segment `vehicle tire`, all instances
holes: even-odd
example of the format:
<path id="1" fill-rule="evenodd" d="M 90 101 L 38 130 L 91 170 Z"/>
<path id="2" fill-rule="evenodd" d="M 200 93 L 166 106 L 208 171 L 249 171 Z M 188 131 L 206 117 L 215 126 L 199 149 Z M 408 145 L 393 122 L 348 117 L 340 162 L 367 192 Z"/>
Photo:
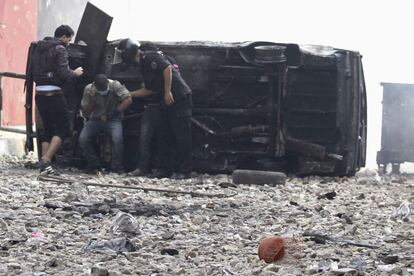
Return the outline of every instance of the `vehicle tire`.
<path id="1" fill-rule="evenodd" d="M 400 174 L 400 163 L 392 163 L 392 174 Z"/>
<path id="2" fill-rule="evenodd" d="M 267 184 L 271 185 L 284 184 L 286 180 L 286 175 L 280 172 L 266 171 L 244 170 L 235 170 L 233 173 L 233 183 L 238 184 L 251 184 L 262 185 Z"/>

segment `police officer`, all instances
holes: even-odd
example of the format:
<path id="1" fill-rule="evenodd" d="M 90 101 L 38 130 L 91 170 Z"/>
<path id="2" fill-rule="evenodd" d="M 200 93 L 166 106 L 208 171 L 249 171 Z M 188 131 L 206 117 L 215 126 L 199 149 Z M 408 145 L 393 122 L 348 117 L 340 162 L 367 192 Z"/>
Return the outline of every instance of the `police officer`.
<path id="1" fill-rule="evenodd" d="M 154 140 L 158 137 L 157 133 L 160 113 L 160 102 L 157 95 L 148 89 L 144 89 L 146 88 L 131 92 L 131 97 L 141 98 L 145 98 L 146 105 L 141 119 L 140 130 L 139 153 L 138 168 L 128 174 L 130 176 L 151 176 L 152 161 L 158 161 L 157 156 L 154 152 L 153 145 Z M 140 47 L 140 51 L 153 51 L 157 49 L 151 48 L 152 44 L 145 44 Z M 133 57 L 135 56 L 136 52 Z"/>
<path id="2" fill-rule="evenodd" d="M 135 46 L 128 47 L 130 48 L 129 56 L 134 58 L 134 61 L 139 64 L 144 81 L 145 87 L 132 93 L 133 96 L 153 95 L 158 101 L 160 105 L 157 133 L 158 141 L 159 158 L 158 171 L 154 176 L 159 178 L 166 177 L 171 177 L 177 179 L 182 179 L 189 178 L 192 170 L 192 150 L 191 127 L 192 103 L 192 93 L 190 88 L 181 76 L 176 64 L 159 50 L 156 45 L 149 43 L 145 43 L 139 49 Z M 172 150 L 175 149 L 177 154 L 176 159 L 176 165 L 172 160 Z"/>
<path id="3" fill-rule="evenodd" d="M 51 164 L 51 160 L 62 144 L 64 139 L 70 135 L 70 126 L 67 108 L 62 89 L 63 86 L 73 79 L 83 74 L 83 68 L 79 67 L 74 70 L 70 69 L 68 63 L 68 55 L 66 47 L 73 38 L 74 32 L 68 25 L 61 25 L 55 31 L 53 38 L 47 37 L 37 43 L 32 62 L 33 66 L 32 70 L 34 80 L 36 84 L 36 94 L 35 98 L 38 111 L 43 122 L 45 134 L 41 137 L 42 152 L 42 156 L 39 164 L 41 173 L 50 174 L 58 174 Z"/>

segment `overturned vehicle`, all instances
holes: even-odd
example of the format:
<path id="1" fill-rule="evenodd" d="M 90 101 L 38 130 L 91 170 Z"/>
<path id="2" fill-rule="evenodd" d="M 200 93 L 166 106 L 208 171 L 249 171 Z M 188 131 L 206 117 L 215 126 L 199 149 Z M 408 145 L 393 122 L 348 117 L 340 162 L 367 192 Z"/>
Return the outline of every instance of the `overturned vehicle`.
<path id="1" fill-rule="evenodd" d="M 269 42 L 227 43 L 199 42 L 154 42 L 164 53 L 175 58 L 180 67 L 181 74 L 192 89 L 194 105 L 192 123 L 194 170 L 201 172 L 230 172 L 236 169 L 253 169 L 273 171 L 283 171 L 295 174 L 316 174 L 351 175 L 365 164 L 366 138 L 366 94 L 361 56 L 358 52 L 317 46 L 302 47 L 296 44 L 285 44 Z M 101 73 L 122 83 L 131 91 L 141 87 L 142 79 L 138 66 L 128 66 L 120 60 L 116 48 L 119 42 L 106 40 L 113 19 L 88 2 L 74 43 L 68 47 L 71 68 L 82 66 L 87 70 L 85 76 L 78 82 L 65 89 L 72 122 L 72 139 L 67 139 L 56 160 L 67 165 L 82 167 L 83 162 L 77 140 L 83 125 L 83 120 L 80 115 L 80 102 L 85 85 L 92 81 L 94 74 Z M 133 103 L 125 113 L 123 124 L 125 149 L 124 164 L 126 170 L 132 170 L 136 167 L 139 154 L 140 117 L 146 101 L 135 99 Z M 37 44 L 33 42 L 30 48 L 27 75 L 27 101 L 26 105 L 27 131 L 27 149 L 33 149 L 33 138 L 42 132 L 41 122 L 36 119 L 36 132 L 32 131 L 33 81 L 30 70 L 30 56 Z M 101 151 L 103 159 L 108 159 L 108 140 L 103 137 L 97 140 L 97 149 Z"/>

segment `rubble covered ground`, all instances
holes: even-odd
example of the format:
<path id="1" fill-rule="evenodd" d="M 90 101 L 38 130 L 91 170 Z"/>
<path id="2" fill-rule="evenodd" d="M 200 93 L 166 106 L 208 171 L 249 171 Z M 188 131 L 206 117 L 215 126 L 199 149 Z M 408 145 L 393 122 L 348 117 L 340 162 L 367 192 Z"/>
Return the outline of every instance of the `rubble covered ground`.
<path id="1" fill-rule="evenodd" d="M 407 175 L 377 177 L 375 171 L 365 171 L 355 177 L 345 178 L 322 177 L 288 178 L 286 184 L 274 186 L 237 185 L 231 184 L 231 177 L 226 175 L 195 175 L 193 179 L 180 181 L 122 177 L 115 174 L 93 177 L 74 170 L 63 170 L 64 176 L 84 182 L 91 181 L 109 184 L 131 185 L 212 193 L 238 194 L 227 198 L 194 197 L 187 195 L 85 186 L 79 183 L 69 184 L 59 184 L 35 180 L 39 172 L 24 167 L 25 159 L 4 156 L 1 161 L 0 190 L 0 275 L 92 275 L 161 275 L 305 275 L 309 274 L 360 275 L 412 275 L 414 271 L 414 237 L 413 218 L 408 205 L 414 201 L 414 177 Z M 300 244 L 286 253 L 292 255 L 277 263 L 267 264 L 260 260 L 257 254 L 258 246 L 261 240 L 272 235 L 294 237 Z M 113 241 L 124 237 L 130 242 L 127 252 L 118 252 L 109 250 L 91 251 L 86 248 L 92 242 Z M 129 213 L 137 220 L 132 232 L 113 231 L 114 220 L 119 212 Z M 333 241 L 303 235 L 306 231 L 332 236 Z M 372 245 L 379 248 L 369 248 L 346 244 L 343 240 Z"/>

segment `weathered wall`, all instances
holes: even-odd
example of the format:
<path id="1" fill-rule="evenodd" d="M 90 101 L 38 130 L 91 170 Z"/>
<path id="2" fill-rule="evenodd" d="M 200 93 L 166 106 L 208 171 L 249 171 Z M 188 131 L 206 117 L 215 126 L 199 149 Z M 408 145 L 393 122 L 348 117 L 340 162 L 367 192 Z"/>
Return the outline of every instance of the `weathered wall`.
<path id="1" fill-rule="evenodd" d="M 20 73 L 25 73 L 28 47 L 30 43 L 46 36 L 52 36 L 56 27 L 62 24 L 66 24 L 71 26 L 76 31 L 80 22 L 87 0 L 12 0 L 0 0 L 0 71 L 6 71 Z M 25 116 L 24 109 L 25 96 L 23 92 L 25 81 L 7 78 L 3 78 L 3 110 L 1 120 L 1 124 L 4 126 L 24 125 Z"/>
<path id="2" fill-rule="evenodd" d="M 0 71 L 7 71 L 21 73 L 25 73 L 26 62 L 27 58 L 27 49 L 31 42 L 37 38 L 37 0 L 0 0 L 0 7 Z M 23 92 L 24 85 L 24 81 L 15 79 L 3 78 L 3 109 L 1 122 L 3 126 L 14 125 L 24 125 L 24 110 L 25 96 Z"/>

